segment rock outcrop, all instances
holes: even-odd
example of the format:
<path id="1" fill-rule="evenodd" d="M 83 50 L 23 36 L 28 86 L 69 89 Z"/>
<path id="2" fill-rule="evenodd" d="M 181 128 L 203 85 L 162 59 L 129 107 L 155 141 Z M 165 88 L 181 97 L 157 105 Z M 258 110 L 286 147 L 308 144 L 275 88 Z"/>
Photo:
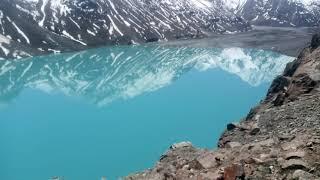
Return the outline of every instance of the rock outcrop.
<path id="1" fill-rule="evenodd" d="M 248 179 L 300 179 L 313 180 L 320 179 L 320 93 L 319 89 L 320 79 L 320 51 L 319 34 L 314 36 L 310 47 L 306 47 L 296 60 L 288 65 L 284 73 L 274 80 L 268 92 L 266 99 L 258 106 L 252 109 L 246 118 L 242 120 L 239 124 L 229 124 L 218 142 L 218 149 L 214 150 L 207 150 L 195 148 L 189 143 L 175 144 L 174 148 L 169 149 L 160 159 L 154 168 L 127 177 L 124 179 L 133 180 L 139 179 L 146 180 L 161 180 L 168 179 L 185 180 L 189 179 L 200 180 L 225 180 Z"/>

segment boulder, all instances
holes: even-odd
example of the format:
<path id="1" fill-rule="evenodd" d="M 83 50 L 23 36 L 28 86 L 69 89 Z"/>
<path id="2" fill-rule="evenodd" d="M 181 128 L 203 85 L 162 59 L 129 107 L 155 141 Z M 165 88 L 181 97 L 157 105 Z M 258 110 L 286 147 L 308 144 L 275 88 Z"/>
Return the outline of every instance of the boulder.
<path id="1" fill-rule="evenodd" d="M 236 127 L 237 129 L 237 125 L 233 123 L 229 123 L 228 125 L 227 123 L 227 130 L 230 131 L 235 129 Z"/>
<path id="2" fill-rule="evenodd" d="M 174 149 L 188 147 L 192 147 L 192 143 L 190 142 L 179 142 L 181 143 L 176 143 L 171 146 L 170 145 L 170 149 Z"/>
<path id="3" fill-rule="evenodd" d="M 301 151 L 298 151 L 290 152 L 285 155 L 285 159 L 287 160 L 292 159 L 296 159 L 303 158 L 305 155 L 306 154 L 305 151 L 299 150 Z"/>
<path id="4" fill-rule="evenodd" d="M 252 135 L 256 135 L 260 132 L 260 128 L 253 128 L 250 132 L 249 134 Z"/>
<path id="5" fill-rule="evenodd" d="M 299 180 L 320 180 L 320 178 L 308 172 L 301 170 L 297 170 L 293 173 L 292 178 L 292 179 Z"/>
<path id="6" fill-rule="evenodd" d="M 280 141 L 290 141 L 294 139 L 296 137 L 293 135 L 279 135 L 278 138 Z"/>
<path id="7" fill-rule="evenodd" d="M 301 160 L 295 159 L 291 159 L 287 161 L 285 161 L 281 164 L 281 168 L 283 169 L 287 169 L 291 170 L 298 169 L 306 170 L 309 169 L 309 165 L 305 162 Z"/>
<path id="8" fill-rule="evenodd" d="M 239 164 L 234 164 L 225 168 L 224 169 L 224 180 L 229 180 L 244 179 L 245 177 L 245 173 L 243 165 Z"/>
<path id="9" fill-rule="evenodd" d="M 213 153 L 207 152 L 209 153 L 206 153 L 202 155 L 200 155 L 197 159 L 197 160 L 201 166 L 207 169 L 215 167 L 217 165 L 216 161 L 216 157 Z"/>

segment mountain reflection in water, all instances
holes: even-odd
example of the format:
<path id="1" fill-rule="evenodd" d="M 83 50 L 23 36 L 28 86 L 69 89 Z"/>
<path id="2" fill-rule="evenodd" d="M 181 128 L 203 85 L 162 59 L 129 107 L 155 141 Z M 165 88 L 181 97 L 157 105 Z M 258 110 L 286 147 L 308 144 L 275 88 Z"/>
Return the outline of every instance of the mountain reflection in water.
<path id="1" fill-rule="evenodd" d="M 271 81 L 274 77 L 282 72 L 286 64 L 294 59 L 274 52 L 254 49 L 230 48 L 225 49 L 213 48 L 167 47 L 154 45 L 142 45 L 140 46 L 122 46 L 93 49 L 75 53 L 58 54 L 17 60 L 0 60 L 0 101 L 7 102 L 16 97 L 23 89 L 28 88 L 39 89 L 49 93 L 53 93 L 58 90 L 69 96 L 78 96 L 83 97 L 100 106 L 108 104 L 116 100 L 132 98 L 141 94 L 154 91 L 169 85 L 185 73 L 193 69 L 200 71 L 204 71 L 213 68 L 219 68 L 230 73 L 235 74 L 252 86 L 257 86 L 263 83 Z"/>

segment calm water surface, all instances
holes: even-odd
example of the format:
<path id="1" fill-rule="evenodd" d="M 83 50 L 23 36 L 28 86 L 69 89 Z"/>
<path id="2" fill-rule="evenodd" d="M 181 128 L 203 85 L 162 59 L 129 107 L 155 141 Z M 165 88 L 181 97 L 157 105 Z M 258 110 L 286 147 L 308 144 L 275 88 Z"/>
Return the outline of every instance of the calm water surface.
<path id="1" fill-rule="evenodd" d="M 41 180 L 56 176 L 64 176 L 64 180 L 98 180 L 103 176 L 114 179 L 152 166 L 171 144 L 181 141 L 192 141 L 194 145 L 205 148 L 214 148 L 220 135 L 227 123 L 239 120 L 256 104 L 263 98 L 272 79 L 282 72 L 287 62 L 293 60 L 293 58 L 268 51 L 236 48 L 221 49 L 207 48 L 184 48 L 151 45 L 147 46 L 125 46 L 95 49 L 76 53 L 54 55 L 17 60 L 0 61 L 0 180 L 20 180 L 24 179 Z"/>

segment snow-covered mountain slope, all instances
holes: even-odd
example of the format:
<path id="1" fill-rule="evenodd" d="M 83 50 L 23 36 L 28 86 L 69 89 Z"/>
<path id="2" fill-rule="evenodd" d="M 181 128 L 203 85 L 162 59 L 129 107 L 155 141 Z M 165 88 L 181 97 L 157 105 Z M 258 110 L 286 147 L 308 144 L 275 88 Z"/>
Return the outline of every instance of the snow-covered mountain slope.
<path id="1" fill-rule="evenodd" d="M 221 0 L 222 3 L 228 8 L 232 10 L 237 11 L 243 7 L 243 6 L 246 2 L 246 0 Z"/>
<path id="2" fill-rule="evenodd" d="M 251 29 L 250 24 L 268 26 L 320 26 L 320 0 L 0 0 L 0 58 L 16 58 L 58 52 L 74 51 L 103 45 L 130 44 L 149 42 L 161 40 L 167 40 L 204 37 L 212 33 L 222 33 L 246 31 Z"/>
<path id="3" fill-rule="evenodd" d="M 242 0 L 238 2 L 238 6 L 233 5 L 233 7 L 238 7 L 235 9 L 235 13 L 247 20 L 252 24 L 256 25 L 271 26 L 304 26 L 311 27 L 320 25 L 320 0 Z M 233 0 L 231 1 L 237 1 Z"/>
<path id="4" fill-rule="evenodd" d="M 202 0 L 1 0 L 0 7 L 0 34 L 15 42 L 34 49 L 37 51 L 48 52 L 71 51 L 102 45 L 125 44 L 130 44 L 172 39 L 202 37 L 208 33 L 217 32 L 215 33 L 245 31 L 250 28 L 247 22 L 238 17 L 223 4 L 218 6 L 216 1 Z M 10 57 L 10 54 L 3 57 Z M 1 52 L 5 55 L 9 53 Z"/>
<path id="5" fill-rule="evenodd" d="M 120 99 L 132 98 L 141 94 L 154 91 L 169 85 L 183 74 L 194 68 L 200 71 L 204 71 L 211 68 L 219 68 L 232 74 L 239 76 L 243 81 L 248 83 L 254 87 L 266 82 L 271 82 L 273 78 L 282 72 L 288 62 L 293 60 L 294 58 L 268 51 L 250 49 L 232 48 L 225 49 L 207 48 L 168 47 L 148 45 L 146 46 L 122 46 L 106 48 L 98 48 L 75 53 L 66 53 L 55 55 L 43 56 L 17 60 L 6 60 L 0 61 L 0 104 L 10 101 L 25 89 L 28 88 L 38 89 L 45 92 L 54 93 L 57 91 L 64 93 L 69 96 L 79 96 L 88 99 L 94 103 L 100 105 L 104 105 Z"/>

